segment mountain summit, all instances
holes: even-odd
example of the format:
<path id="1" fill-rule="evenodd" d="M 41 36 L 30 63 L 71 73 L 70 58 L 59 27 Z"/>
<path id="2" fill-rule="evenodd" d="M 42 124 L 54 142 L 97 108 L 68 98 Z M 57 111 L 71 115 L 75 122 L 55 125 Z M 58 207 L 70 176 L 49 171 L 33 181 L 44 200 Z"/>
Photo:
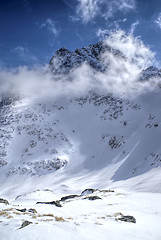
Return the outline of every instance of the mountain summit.
<path id="1" fill-rule="evenodd" d="M 98 71 L 104 71 L 107 67 L 103 60 L 103 54 L 105 53 L 112 54 L 112 55 L 124 58 L 123 54 L 118 50 L 116 50 L 111 47 L 104 42 L 102 41 L 95 44 L 92 44 L 86 47 L 80 48 L 82 49 L 76 49 L 74 52 L 70 51 L 64 47 L 57 50 L 55 54 L 51 59 L 49 63 L 49 66 L 52 72 L 56 74 L 64 74 L 68 73 L 73 69 L 74 69 L 78 67 L 83 63 L 87 63 L 88 64 L 94 69 Z"/>
<path id="2" fill-rule="evenodd" d="M 151 66 L 141 72 L 140 77 L 140 81 L 146 81 L 150 79 L 161 79 L 161 69 L 156 68 L 158 67 Z"/>

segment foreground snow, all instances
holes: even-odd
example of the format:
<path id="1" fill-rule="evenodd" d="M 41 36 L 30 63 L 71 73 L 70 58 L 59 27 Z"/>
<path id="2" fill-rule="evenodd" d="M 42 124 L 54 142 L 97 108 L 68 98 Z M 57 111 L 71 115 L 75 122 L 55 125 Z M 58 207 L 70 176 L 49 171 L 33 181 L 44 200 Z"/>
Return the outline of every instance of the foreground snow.
<path id="1" fill-rule="evenodd" d="M 19 197 L 6 206 L 3 204 L 0 205 L 1 210 L 4 214 L 0 216 L 0 226 L 1 240 L 11 239 L 14 240 L 28 240 L 33 239 L 37 240 L 58 239 L 75 239 L 77 240 L 82 239 L 87 240 L 100 238 L 101 240 L 108 239 L 127 240 L 125 239 L 136 240 L 140 239 L 143 240 L 160 240 L 161 236 L 160 219 L 161 221 L 161 209 L 160 205 L 161 199 L 161 195 L 156 193 L 145 193 L 127 192 L 122 190 L 113 192 L 97 191 L 91 194 L 86 194 L 82 196 L 64 201 L 61 208 L 53 205 L 41 204 L 36 204 L 37 200 L 46 201 L 59 199 L 63 196 L 55 195 L 51 190 L 46 190 L 44 191 L 36 191 Z M 120 214 L 134 216 L 137 223 L 128 222 L 124 222 L 117 219 L 122 215 Z M 19 229 L 24 220 L 29 220 L 31 224 L 21 229 Z M 102 199 L 94 200 L 83 199 L 89 196 L 98 196 Z M 36 213 L 31 213 L 27 211 L 31 208 L 35 208 Z M 20 212 L 15 209 L 23 209 L 26 208 L 26 212 Z"/>

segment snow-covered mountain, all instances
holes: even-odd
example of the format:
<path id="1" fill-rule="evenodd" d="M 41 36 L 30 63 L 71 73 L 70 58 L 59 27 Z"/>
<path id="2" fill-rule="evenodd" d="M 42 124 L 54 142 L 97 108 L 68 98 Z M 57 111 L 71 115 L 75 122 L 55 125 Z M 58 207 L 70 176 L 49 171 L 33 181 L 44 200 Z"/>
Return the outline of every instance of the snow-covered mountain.
<path id="1" fill-rule="evenodd" d="M 160 81 L 161 75 L 161 70 L 156 67 L 152 66 L 149 67 L 141 72 L 140 76 L 140 80 L 142 81 L 146 81 L 150 79 L 159 79 Z"/>
<path id="2" fill-rule="evenodd" d="M 49 63 L 49 66 L 52 72 L 56 74 L 62 74 L 67 73 L 74 69 L 78 67 L 83 63 L 87 63 L 93 68 L 98 71 L 104 71 L 107 67 L 103 59 L 103 55 L 104 53 L 108 53 L 121 58 L 125 58 L 123 54 L 118 50 L 114 49 L 108 45 L 104 42 L 103 43 L 102 41 L 95 44 L 89 45 L 88 47 L 84 47 L 80 49 L 76 49 L 74 52 L 70 51 L 64 47 L 56 51 L 55 55 L 52 57 Z"/>
<path id="3" fill-rule="evenodd" d="M 39 239 L 51 239 L 53 233 L 61 239 L 95 239 L 99 236 L 103 239 L 130 239 L 150 239 L 159 240 L 161 235 L 159 224 L 161 216 L 160 200 L 161 164 L 161 111 L 160 107 L 161 97 L 161 91 L 158 86 L 153 91 L 145 92 L 137 97 L 130 99 L 116 96 L 110 93 L 105 94 L 91 91 L 80 97 L 67 97 L 57 98 L 50 96 L 46 98 L 23 97 L 6 99 L 2 97 L 0 109 L 0 179 L 1 183 L 0 194 L 0 210 L 0 231 L 2 231 L 2 240 L 7 239 L 32 239 L 34 234 Z M 102 53 L 106 52 L 123 59 L 121 52 L 99 42 L 99 43 L 71 52 L 64 48 L 58 50 L 50 62 L 50 68 L 54 74 L 66 74 L 86 61 L 95 70 L 103 72 L 107 67 L 102 60 Z M 160 70 L 150 67 L 141 73 L 142 80 L 147 81 L 151 78 L 160 77 Z M 12 238 L 8 234 L 17 229 L 26 226 L 26 228 L 13 233 Z M 148 227 L 150 222 L 154 222 L 150 229 Z M 9 200 L 9 205 L 3 205 L 8 203 L 4 199 Z M 45 229 L 50 230 L 44 234 Z M 66 231 L 70 232 L 68 237 Z M 142 202 L 141 207 L 138 201 Z"/>

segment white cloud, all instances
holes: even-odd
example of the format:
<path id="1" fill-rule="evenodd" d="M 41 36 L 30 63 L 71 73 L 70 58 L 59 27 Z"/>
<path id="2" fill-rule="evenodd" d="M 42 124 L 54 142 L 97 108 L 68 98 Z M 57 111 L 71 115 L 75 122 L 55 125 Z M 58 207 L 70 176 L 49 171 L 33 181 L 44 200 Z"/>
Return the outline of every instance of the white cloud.
<path id="1" fill-rule="evenodd" d="M 99 6 L 99 0 L 78 0 L 79 3 L 78 4 L 76 10 L 76 16 L 78 17 L 77 20 L 81 19 L 83 23 L 87 23 L 92 20 L 93 20 L 95 16 L 99 13 L 100 9 Z M 100 0 L 101 3 L 103 1 L 101 0 Z"/>
<path id="2" fill-rule="evenodd" d="M 45 22 L 41 24 L 40 28 L 46 28 L 49 32 L 50 33 L 55 37 L 57 37 L 59 34 L 60 30 L 57 26 L 57 23 L 53 20 L 51 18 L 47 18 Z"/>
<path id="3" fill-rule="evenodd" d="M 104 19 L 108 19 L 112 17 L 113 17 L 114 14 L 118 11 L 125 13 L 127 13 L 127 12 L 135 9 L 136 5 L 135 0 L 112 0 L 108 2 L 106 6 L 106 10 L 104 14 L 102 15 L 106 18 Z M 105 0 L 104 3 L 106 2 Z"/>
<path id="4" fill-rule="evenodd" d="M 22 46 L 19 46 L 15 47 L 12 51 L 16 53 L 19 57 L 20 59 L 27 62 L 28 61 L 36 62 L 38 61 L 37 57 L 33 55 L 27 47 Z"/>
<path id="5" fill-rule="evenodd" d="M 134 37 L 130 31 L 130 34 L 126 34 L 125 32 L 121 30 L 116 30 L 118 31 L 111 32 L 110 36 L 107 38 L 106 43 L 115 49 L 117 49 L 121 51 L 123 53 L 130 63 L 135 64 L 138 68 L 143 69 L 153 64 L 156 64 L 155 59 L 155 53 L 154 53 L 146 46 L 144 44 L 139 37 Z"/>
<path id="6" fill-rule="evenodd" d="M 142 69 L 147 67 L 155 62 L 155 56 L 153 52 L 151 52 L 149 48 L 145 46 L 141 40 L 132 36 L 132 34 L 127 34 L 121 30 L 119 30 L 114 32 L 107 38 L 106 43 L 112 47 L 123 52 L 125 58 L 119 57 L 119 55 L 114 55 L 108 51 L 102 55 L 102 61 L 107 64 L 108 68 L 105 72 L 96 72 L 85 63 L 68 75 L 58 77 L 48 71 L 47 70 L 49 66 L 29 68 L 25 66 L 9 70 L 0 69 L 0 93 L 10 92 L 19 94 L 21 96 L 31 96 L 37 98 L 47 98 L 51 96 L 57 98 L 85 96 L 90 91 L 95 91 L 107 94 L 108 93 L 112 93 L 116 95 L 125 97 L 134 96 L 148 90 L 148 91 L 152 90 L 152 85 L 150 81 L 146 82 L 138 82 L 138 76 Z"/>
<path id="7" fill-rule="evenodd" d="M 154 23 L 158 26 L 157 27 L 161 29 L 161 13 L 159 13 L 159 14 L 155 20 L 154 19 Z"/>
<path id="8" fill-rule="evenodd" d="M 110 32 L 111 31 L 107 29 L 103 29 L 99 28 L 96 33 L 96 34 L 99 38 L 101 40 L 105 40 L 109 34 Z"/>
<path id="9" fill-rule="evenodd" d="M 111 30 L 109 29 L 113 29 L 113 32 L 115 29 L 115 31 L 120 29 L 120 23 L 123 23 L 127 21 L 127 20 L 125 17 L 124 19 L 120 19 L 115 21 L 108 25 L 108 29 L 103 29 L 99 28 L 96 33 L 97 37 L 99 37 L 100 40 L 104 40 L 111 34 Z"/>
<path id="10" fill-rule="evenodd" d="M 132 24 L 130 30 L 130 34 L 134 34 L 136 27 L 141 23 L 137 20 L 136 22 Z"/>
<path id="11" fill-rule="evenodd" d="M 136 6 L 135 0 L 108 0 L 110 1 L 102 0 L 77 0 L 78 2 L 78 4 L 76 8 L 76 16 L 72 18 L 74 19 L 72 20 L 80 20 L 84 23 L 87 23 L 93 20 L 98 15 L 106 19 L 106 20 L 114 16 L 114 14 L 118 11 L 122 11 L 120 12 L 126 13 L 129 11 L 134 10 Z"/>

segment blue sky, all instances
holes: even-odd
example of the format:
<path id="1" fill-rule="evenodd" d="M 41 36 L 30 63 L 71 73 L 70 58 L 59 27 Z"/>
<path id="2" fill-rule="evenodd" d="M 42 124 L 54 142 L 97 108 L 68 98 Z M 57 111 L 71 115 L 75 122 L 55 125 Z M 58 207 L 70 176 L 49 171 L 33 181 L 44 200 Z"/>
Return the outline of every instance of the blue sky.
<path id="1" fill-rule="evenodd" d="M 109 35 L 112 30 L 122 29 L 128 33 L 132 33 L 142 39 L 144 43 L 150 47 L 152 51 L 155 51 L 158 59 L 161 60 L 161 1 L 159 0 L 102 0 L 43 0 L 0 0 L 0 67 L 15 67 L 21 65 L 25 65 L 30 66 L 34 64 L 43 64 L 48 63 L 55 51 L 65 45 L 70 51 L 96 42 Z"/>

